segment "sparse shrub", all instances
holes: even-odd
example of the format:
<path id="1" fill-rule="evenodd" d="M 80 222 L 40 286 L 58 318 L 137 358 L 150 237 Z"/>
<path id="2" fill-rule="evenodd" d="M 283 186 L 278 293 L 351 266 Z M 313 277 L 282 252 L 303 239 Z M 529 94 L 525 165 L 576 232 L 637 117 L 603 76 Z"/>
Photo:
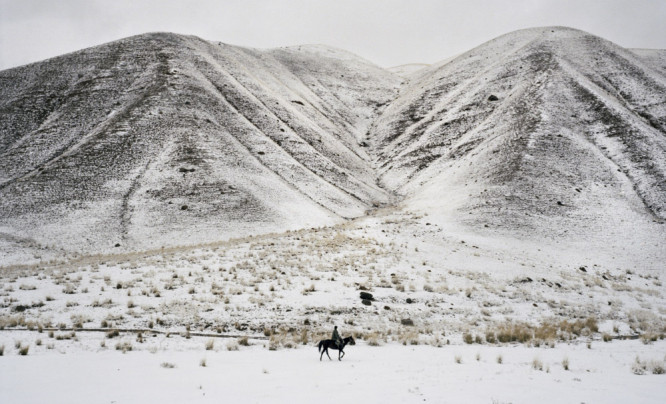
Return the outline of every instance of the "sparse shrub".
<path id="1" fill-rule="evenodd" d="M 4 351 L 5 347 L 4 345 L 0 345 L 0 356 L 3 356 L 4 355 Z"/>
<path id="2" fill-rule="evenodd" d="M 111 329 L 113 330 L 109 330 L 106 334 L 106 338 L 113 338 L 119 336 L 120 334 L 119 330 L 115 329 Z"/>
<path id="3" fill-rule="evenodd" d="M 28 353 L 29 349 L 29 345 L 24 346 L 20 347 L 19 351 L 19 355 L 24 356 L 26 356 Z"/>
<path id="4" fill-rule="evenodd" d="M 593 317 L 591 317 L 586 319 L 584 323 L 585 327 L 593 333 L 597 333 L 599 330 L 598 326 L 597 319 Z"/>
<path id="5" fill-rule="evenodd" d="M 76 293 L 76 289 L 73 285 L 69 284 L 68 283 L 64 289 L 63 289 L 62 293 L 67 294 L 74 294 Z"/>
<path id="6" fill-rule="evenodd" d="M 249 339 L 247 336 L 245 336 L 238 339 L 238 344 L 242 346 L 250 346 Z"/>
<path id="7" fill-rule="evenodd" d="M 176 365 L 172 363 L 168 362 L 164 362 L 159 365 L 163 368 L 170 369 L 177 367 L 176 366 Z"/>
<path id="8" fill-rule="evenodd" d="M 463 336 L 463 341 L 467 344 L 472 344 L 474 341 L 473 335 L 468 333 L 464 333 Z"/>
<path id="9" fill-rule="evenodd" d="M 135 305 L 133 301 L 134 300 L 129 300 L 127 304 L 127 307 L 130 308 L 130 309 L 135 307 Z"/>
<path id="10" fill-rule="evenodd" d="M 454 359 L 455 363 L 460 364 L 462 363 L 462 357 L 459 355 L 455 355 Z"/>
<path id="11" fill-rule="evenodd" d="M 377 333 L 373 333 L 365 337 L 365 339 L 367 342 L 369 346 L 379 346 L 381 345 Z"/>
<path id="12" fill-rule="evenodd" d="M 659 336 L 655 333 L 644 333 L 646 334 L 642 334 L 640 338 L 644 345 L 645 344 L 650 344 L 656 341 L 657 341 Z"/>
<path id="13" fill-rule="evenodd" d="M 15 344 L 14 345 L 16 349 L 20 349 L 22 345 L 22 342 L 20 341 L 15 341 Z"/>
<path id="14" fill-rule="evenodd" d="M 310 293 L 315 292 L 316 289 L 314 284 L 311 284 L 309 287 L 304 289 L 302 293 L 305 295 L 309 294 Z"/>
<path id="15" fill-rule="evenodd" d="M 651 363 L 651 372 L 654 374 L 664 374 L 666 371 L 665 367 L 663 362 L 659 362 L 655 361 Z"/>
<path id="16" fill-rule="evenodd" d="M 42 341 L 41 339 L 37 339 L 35 342 L 36 347 L 37 346 L 41 346 L 42 345 Z"/>
<path id="17" fill-rule="evenodd" d="M 199 366 L 204 367 L 208 366 L 207 365 L 206 359 L 204 358 L 200 360 Z"/>
<path id="18" fill-rule="evenodd" d="M 602 336 L 602 340 L 605 342 L 609 342 L 612 341 L 612 336 L 610 334 L 606 333 L 605 332 Z"/>
<path id="19" fill-rule="evenodd" d="M 414 323 L 412 319 L 408 318 L 404 319 L 401 319 L 401 324 L 405 326 L 414 326 Z"/>
<path id="20" fill-rule="evenodd" d="M 128 341 L 123 341 L 116 344 L 115 349 L 118 350 L 123 351 L 121 352 L 126 353 L 128 351 L 132 351 L 133 347 L 131 343 Z"/>
<path id="21" fill-rule="evenodd" d="M 228 342 L 226 346 L 228 351 L 237 351 L 239 350 L 239 346 L 237 341 L 236 340 L 232 340 Z"/>
<path id="22" fill-rule="evenodd" d="M 637 375 L 644 375 L 647 371 L 647 363 L 643 361 L 642 362 L 638 356 L 637 356 L 633 365 L 632 366 L 632 372 Z"/>
<path id="23" fill-rule="evenodd" d="M 480 353 L 477 352 L 477 354 L 475 356 L 476 361 L 480 361 L 481 357 Z"/>
<path id="24" fill-rule="evenodd" d="M 205 347 L 206 350 L 213 350 L 214 348 L 214 343 L 215 343 L 214 339 L 211 338 L 206 342 Z"/>
<path id="25" fill-rule="evenodd" d="M 301 330 L 300 337 L 300 341 L 302 345 L 307 345 L 309 342 L 309 334 L 307 329 L 305 328 Z"/>
<path id="26" fill-rule="evenodd" d="M 497 356 L 496 361 L 498 364 L 502 364 L 503 362 L 503 357 L 501 354 Z"/>
<path id="27" fill-rule="evenodd" d="M 543 365 L 542 361 L 538 358 L 534 358 L 532 362 L 532 368 L 535 370 L 542 371 L 543 369 Z"/>
<path id="28" fill-rule="evenodd" d="M 570 366 L 569 360 L 566 356 L 562 361 L 562 363 L 563 369 L 568 371 L 569 369 L 569 364 Z"/>
<path id="29" fill-rule="evenodd" d="M 268 339 L 268 350 L 271 351 L 277 351 L 280 346 L 281 337 L 277 334 L 271 334 L 271 335 Z"/>

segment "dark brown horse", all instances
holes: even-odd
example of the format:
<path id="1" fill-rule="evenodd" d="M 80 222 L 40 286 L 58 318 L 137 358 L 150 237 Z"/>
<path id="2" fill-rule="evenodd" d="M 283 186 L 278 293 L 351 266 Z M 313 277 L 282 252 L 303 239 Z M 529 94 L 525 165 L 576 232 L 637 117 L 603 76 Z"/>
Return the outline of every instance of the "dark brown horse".
<path id="1" fill-rule="evenodd" d="M 342 343 L 340 347 L 333 339 L 321 340 L 318 345 L 318 348 L 321 353 L 320 358 L 320 362 L 325 352 L 331 361 L 331 358 L 327 350 L 330 349 L 339 350 L 339 356 L 338 358 L 340 361 L 345 354 L 343 350 L 346 345 L 355 345 L 355 339 L 352 336 L 342 339 Z"/>

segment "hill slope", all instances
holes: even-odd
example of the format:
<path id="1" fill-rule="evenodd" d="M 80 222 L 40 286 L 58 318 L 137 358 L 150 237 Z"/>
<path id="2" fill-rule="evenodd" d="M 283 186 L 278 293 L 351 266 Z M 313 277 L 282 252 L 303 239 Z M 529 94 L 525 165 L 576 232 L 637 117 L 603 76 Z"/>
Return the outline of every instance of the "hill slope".
<path id="1" fill-rule="evenodd" d="M 131 249 L 218 239 L 230 236 L 325 224 L 364 214 L 367 209 L 390 202 L 389 194 L 377 186 L 368 155 L 359 144 L 380 107 L 394 97 L 401 79 L 355 56 L 322 45 L 263 51 L 236 47 L 173 34 L 146 34 L 0 73 L 0 113 L 0 220 L 7 240 L 27 240 L 92 251 L 120 245 Z"/>
<path id="2" fill-rule="evenodd" d="M 598 37 L 573 29 L 554 27 L 519 31 L 500 37 L 425 72 L 384 111 L 372 131 L 381 178 L 385 186 L 406 195 L 406 206 L 421 206 L 477 228 L 487 227 L 526 234 L 564 234 L 572 229 L 595 233 L 623 220 L 649 223 L 666 219 L 666 76 L 630 52 Z"/>

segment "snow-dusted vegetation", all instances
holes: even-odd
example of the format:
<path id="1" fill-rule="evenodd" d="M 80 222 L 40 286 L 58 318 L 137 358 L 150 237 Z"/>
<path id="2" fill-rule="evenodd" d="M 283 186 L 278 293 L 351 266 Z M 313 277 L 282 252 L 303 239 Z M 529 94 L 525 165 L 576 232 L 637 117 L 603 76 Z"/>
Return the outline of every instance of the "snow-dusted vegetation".
<path id="1" fill-rule="evenodd" d="M 173 34 L 146 34 L 0 73 L 0 402 L 89 401 L 92 396 L 118 402 L 145 401 L 137 391 L 153 391 L 150 401 L 329 401 L 578 402 L 664 402 L 666 298 L 663 282 L 666 257 L 666 90 L 660 51 L 627 50 L 581 31 L 555 27 L 526 30 L 506 35 L 436 65 L 384 70 L 344 51 L 320 45 L 266 50 L 249 49 Z M 340 363 L 319 360 L 316 342 L 329 337 L 334 324 L 357 340 Z M 39 390 L 29 388 L 35 379 L 47 380 Z"/>

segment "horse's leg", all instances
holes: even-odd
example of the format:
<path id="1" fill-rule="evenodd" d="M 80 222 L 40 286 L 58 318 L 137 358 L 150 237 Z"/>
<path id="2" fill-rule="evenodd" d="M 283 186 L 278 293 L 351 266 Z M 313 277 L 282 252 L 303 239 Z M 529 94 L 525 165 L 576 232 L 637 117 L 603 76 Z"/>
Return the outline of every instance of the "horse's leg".
<path id="1" fill-rule="evenodd" d="M 320 362 L 322 359 L 323 355 L 325 351 L 325 349 L 321 351 L 320 358 Z"/>
<path id="2" fill-rule="evenodd" d="M 326 353 L 330 361 L 331 360 L 332 360 L 328 352 L 328 346 L 326 349 Z"/>

